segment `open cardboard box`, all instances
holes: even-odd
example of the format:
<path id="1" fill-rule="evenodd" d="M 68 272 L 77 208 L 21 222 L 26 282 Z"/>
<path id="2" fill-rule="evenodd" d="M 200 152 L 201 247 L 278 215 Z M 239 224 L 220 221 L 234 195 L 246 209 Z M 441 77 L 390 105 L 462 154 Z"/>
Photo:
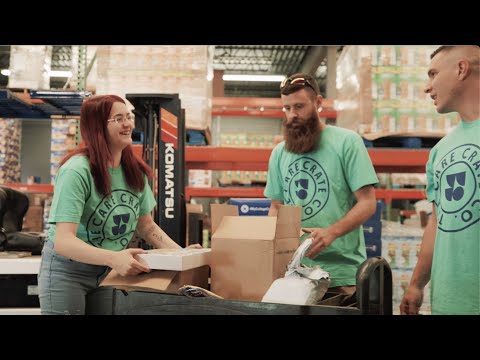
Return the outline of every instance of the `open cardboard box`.
<path id="1" fill-rule="evenodd" d="M 115 270 L 111 270 L 107 276 L 99 286 L 110 286 L 119 289 L 129 291 L 140 291 L 157 292 L 178 294 L 178 289 L 185 285 L 192 285 L 204 288 L 208 288 L 209 266 L 203 266 L 184 271 L 153 270 L 149 273 L 144 273 L 132 276 L 120 276 Z"/>
<path id="2" fill-rule="evenodd" d="M 280 206 L 278 216 L 239 216 L 237 206 L 221 204 L 211 204 L 212 226 L 212 251 L 210 260 L 211 272 L 211 291 L 226 299 L 260 301 L 274 280 L 284 276 L 287 266 L 299 245 L 301 222 L 301 207 L 295 206 Z"/>

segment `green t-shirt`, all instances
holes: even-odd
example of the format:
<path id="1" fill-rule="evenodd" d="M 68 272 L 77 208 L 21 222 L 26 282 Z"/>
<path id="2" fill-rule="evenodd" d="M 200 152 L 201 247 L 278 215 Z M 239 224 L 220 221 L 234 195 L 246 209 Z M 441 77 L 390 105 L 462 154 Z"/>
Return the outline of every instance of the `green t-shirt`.
<path id="1" fill-rule="evenodd" d="M 50 241 L 54 241 L 57 222 L 67 222 L 79 224 L 76 236 L 91 245 L 104 249 L 118 251 L 125 249 L 131 239 L 136 228 L 139 217 L 150 213 L 155 206 L 156 202 L 150 187 L 146 181 L 143 192 L 138 192 L 131 190 L 125 180 L 122 167 L 114 168 L 109 168 L 111 179 L 111 195 L 103 196 L 96 190 L 88 159 L 84 156 L 75 156 L 70 159 L 60 168 L 55 180 L 53 197 L 49 219 L 51 226 L 48 233 Z"/>
<path id="2" fill-rule="evenodd" d="M 272 152 L 269 162 L 267 182 L 264 194 L 267 198 L 283 201 L 285 205 L 302 206 L 302 227 L 317 227 L 324 228 L 338 221 L 346 215 L 356 203 L 354 192 L 366 185 L 376 184 L 378 180 L 364 143 L 360 136 L 353 131 L 333 126 L 328 126 L 322 131 L 319 149 L 305 154 L 296 154 L 286 151 L 284 142 L 277 145 Z M 356 272 L 360 264 L 366 260 L 365 245 L 362 225 L 351 232 L 337 239 L 314 259 L 304 258 L 301 262 L 308 266 L 318 265 L 329 272 L 332 280 L 330 287 L 356 285 Z"/>
<path id="3" fill-rule="evenodd" d="M 480 119 L 473 122 L 461 122 L 449 135 L 445 137 L 431 150 L 427 167 L 427 196 L 429 201 L 433 201 L 436 207 L 437 221 L 437 228 L 431 275 L 431 294 L 432 314 L 480 314 Z"/>

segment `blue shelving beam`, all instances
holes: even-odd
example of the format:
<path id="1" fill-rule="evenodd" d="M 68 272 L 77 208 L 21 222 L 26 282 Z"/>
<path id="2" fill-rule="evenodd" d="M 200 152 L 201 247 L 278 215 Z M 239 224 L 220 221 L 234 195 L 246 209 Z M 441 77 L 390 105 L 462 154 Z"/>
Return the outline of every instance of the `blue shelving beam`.
<path id="1" fill-rule="evenodd" d="M 30 90 L 29 92 L 31 99 L 41 99 L 44 103 L 38 104 L 29 103 L 18 97 L 14 93 L 7 89 L 2 89 L 0 92 L 0 117 L 5 118 L 9 118 L 50 119 L 52 115 L 63 116 L 76 116 L 80 115 L 80 108 L 83 100 L 91 94 L 85 91 L 40 90 Z"/>
<path id="2" fill-rule="evenodd" d="M 58 113 L 52 115 L 66 115 L 64 116 L 73 115 L 80 116 L 80 108 L 84 99 L 90 95 L 90 93 L 85 91 L 73 91 L 51 90 L 31 90 L 30 95 L 32 99 L 40 99 L 47 103 L 51 104 L 56 108 Z"/>
<path id="3" fill-rule="evenodd" d="M 46 116 L 41 110 L 36 108 L 33 104 L 29 104 L 14 96 L 12 92 L 8 90 L 2 89 L 0 92 L 0 117 L 5 118 L 42 118 Z"/>

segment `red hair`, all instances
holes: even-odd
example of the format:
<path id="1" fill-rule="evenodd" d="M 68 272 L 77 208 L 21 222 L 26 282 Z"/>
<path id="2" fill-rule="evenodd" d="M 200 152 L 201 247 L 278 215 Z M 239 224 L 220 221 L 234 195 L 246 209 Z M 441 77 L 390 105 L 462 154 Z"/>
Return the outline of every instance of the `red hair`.
<path id="1" fill-rule="evenodd" d="M 105 196 L 111 193 L 111 179 L 108 169 L 108 163 L 112 160 L 112 156 L 106 142 L 107 125 L 107 121 L 114 103 L 119 102 L 125 104 L 124 100 L 118 96 L 114 95 L 98 95 L 87 98 L 83 102 L 80 113 L 80 129 L 84 143 L 76 150 L 64 157 L 60 163 L 60 167 L 73 156 L 78 155 L 85 155 L 89 160 L 90 168 L 95 184 L 97 191 Z M 131 145 L 128 145 L 122 152 L 121 164 L 124 172 L 126 181 L 129 187 L 137 191 L 142 191 L 145 185 L 144 174 L 150 179 L 152 176 L 152 169 L 138 156 L 134 153 Z"/>

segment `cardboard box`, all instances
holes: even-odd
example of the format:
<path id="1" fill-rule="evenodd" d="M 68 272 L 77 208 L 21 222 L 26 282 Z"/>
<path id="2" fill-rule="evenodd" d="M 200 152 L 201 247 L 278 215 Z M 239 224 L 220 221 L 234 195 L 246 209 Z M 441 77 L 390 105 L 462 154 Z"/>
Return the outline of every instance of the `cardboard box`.
<path id="1" fill-rule="evenodd" d="M 160 270 L 164 270 L 183 271 L 203 266 L 209 264 L 209 256 L 212 249 L 156 249 L 148 251 L 148 254 L 137 254 L 138 261 L 146 265 L 151 269 Z"/>
<path id="2" fill-rule="evenodd" d="M 143 291 L 169 293 L 178 294 L 178 289 L 185 285 L 193 285 L 208 289 L 209 266 L 202 266 L 200 267 L 184 271 L 176 271 L 154 270 L 149 273 L 144 273 L 133 276 L 121 276 L 113 269 L 102 282 L 99 286 L 110 286 L 119 289 L 129 291 Z"/>
<path id="3" fill-rule="evenodd" d="M 44 231 L 43 230 L 43 206 L 30 206 L 24 218 L 23 222 L 23 226 L 22 231 L 40 232 Z"/>
<path id="4" fill-rule="evenodd" d="M 278 216 L 239 216 L 237 206 L 220 204 L 211 204 L 212 226 L 212 252 L 210 261 L 211 271 L 211 291 L 226 299 L 260 301 L 274 280 L 284 276 L 287 266 L 299 244 L 299 238 L 301 223 L 301 207 L 289 206 L 280 206 Z"/>
<path id="5" fill-rule="evenodd" d="M 212 170 L 188 170 L 188 182 L 190 187 L 208 188 L 212 186 Z"/>

